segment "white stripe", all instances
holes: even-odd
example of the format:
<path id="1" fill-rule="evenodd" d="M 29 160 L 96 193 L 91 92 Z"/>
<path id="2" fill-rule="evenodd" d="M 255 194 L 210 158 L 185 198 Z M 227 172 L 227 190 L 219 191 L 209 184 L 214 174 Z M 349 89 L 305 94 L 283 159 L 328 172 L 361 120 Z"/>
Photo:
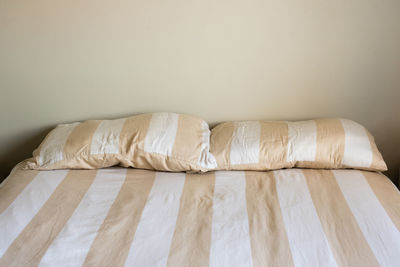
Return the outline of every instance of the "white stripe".
<path id="1" fill-rule="evenodd" d="M 174 113 L 154 113 L 152 116 L 149 127 L 148 132 L 145 139 L 144 150 L 146 152 L 152 152 L 164 155 L 171 155 L 174 144 L 178 126 L 179 115 Z"/>
<path id="2" fill-rule="evenodd" d="M 198 162 L 199 165 L 207 169 L 213 169 L 217 167 L 217 163 L 213 155 L 209 152 L 210 146 L 210 133 L 209 126 L 204 120 L 202 123 L 202 137 L 201 150 Z"/>
<path id="3" fill-rule="evenodd" d="M 279 202 L 286 231 L 295 266 L 336 266 L 336 262 L 324 232 L 310 194 L 308 188 L 305 178 L 301 170 L 290 170 L 274 171 Z"/>
<path id="4" fill-rule="evenodd" d="M 76 209 L 61 231 L 48 249 L 40 262 L 40 266 L 81 266 L 84 262 L 91 245 L 95 238 L 98 230 L 102 224 L 110 208 L 118 194 L 125 179 L 126 175 L 126 169 L 103 169 L 98 171 L 95 179 Z"/>
<path id="5" fill-rule="evenodd" d="M 39 161 L 39 165 L 42 166 L 45 164 L 51 164 L 63 160 L 64 156 L 64 147 L 67 140 L 69 136 L 74 129 L 79 123 L 66 124 L 58 125 L 49 135 L 40 151 Z"/>
<path id="6" fill-rule="evenodd" d="M 182 193 L 185 180 L 185 173 L 175 173 L 157 172 L 155 180 L 144 209 L 125 263 L 125 266 L 166 266 L 180 205 L 180 200 Z"/>
<path id="7" fill-rule="evenodd" d="M 126 119 L 108 120 L 104 120 L 100 123 L 92 137 L 91 150 L 91 154 L 118 154 L 120 149 L 119 148 L 120 134 Z"/>
<path id="8" fill-rule="evenodd" d="M 233 165 L 240 164 L 244 164 L 259 163 L 260 140 L 261 128 L 259 121 L 251 121 L 249 122 L 236 122 L 234 132 L 232 138 L 231 148 L 230 153 L 230 163 Z"/>
<path id="9" fill-rule="evenodd" d="M 400 233 L 389 217 L 370 187 L 364 176 L 360 171 L 348 170 L 337 170 L 333 172 L 341 190 L 362 232 L 379 263 L 383 266 L 400 266 Z"/>
<path id="10" fill-rule="evenodd" d="M 372 160 L 372 153 L 370 141 L 365 128 L 359 124 L 353 121 L 345 119 L 340 119 L 345 132 L 345 144 L 344 153 L 342 161 L 342 164 L 353 167 L 370 167 Z"/>
<path id="11" fill-rule="evenodd" d="M 21 232 L 28 224 L 48 199 L 64 178 L 68 172 L 67 170 L 58 170 L 56 171 L 41 171 L 36 176 L 17 197 L 7 209 L 0 214 L 0 258 L 5 253 L 8 248 Z"/>
<path id="12" fill-rule="evenodd" d="M 301 121 L 299 122 L 288 122 L 288 136 L 287 159 L 288 162 L 305 161 L 314 161 L 315 159 L 317 144 L 317 127 L 315 121 Z"/>
<path id="13" fill-rule="evenodd" d="M 247 209 L 246 202 L 246 180 L 244 172 L 224 172 L 220 171 L 215 173 L 216 176 L 213 203 L 213 213 L 211 241 L 210 256 L 210 266 L 252 266 L 252 260 Z"/>

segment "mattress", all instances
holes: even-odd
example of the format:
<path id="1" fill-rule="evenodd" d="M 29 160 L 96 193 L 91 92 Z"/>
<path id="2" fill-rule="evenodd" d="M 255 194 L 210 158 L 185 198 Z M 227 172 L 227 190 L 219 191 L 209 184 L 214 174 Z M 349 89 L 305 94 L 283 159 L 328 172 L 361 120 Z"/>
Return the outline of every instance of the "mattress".
<path id="1" fill-rule="evenodd" d="M 0 186 L 0 266 L 343 266 L 400 266 L 400 193 L 390 180 L 381 173 L 355 170 L 287 169 L 261 172 L 251 171 L 219 171 L 200 174 L 160 172 L 136 169 L 112 168 L 93 170 L 61 170 L 43 171 L 27 170 L 17 167 Z"/>

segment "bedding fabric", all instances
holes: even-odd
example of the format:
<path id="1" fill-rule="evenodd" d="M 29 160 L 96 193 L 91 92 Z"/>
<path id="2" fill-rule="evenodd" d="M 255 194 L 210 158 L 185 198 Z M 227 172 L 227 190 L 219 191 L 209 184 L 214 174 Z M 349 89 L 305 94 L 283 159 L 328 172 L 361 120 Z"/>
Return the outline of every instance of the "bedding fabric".
<path id="1" fill-rule="evenodd" d="M 400 266 L 400 194 L 390 180 L 380 173 L 355 170 L 312 170 L 292 169 L 263 172 L 247 171 L 220 171 L 201 174 L 172 173 L 133 169 L 113 168 L 94 170 L 64 170 L 40 171 L 17 168 L 0 186 L 0 266 L 230 266 Z"/>
<path id="2" fill-rule="evenodd" d="M 338 169 L 349 168 L 379 171 L 387 170 L 386 165 L 376 145 L 373 137 L 362 125 L 347 119 L 319 119 L 315 120 L 291 122 L 283 121 L 250 121 L 226 122 L 218 125 L 211 130 L 210 151 L 215 158 L 218 165 L 217 170 L 267 170 L 298 167 L 305 168 L 321 168 Z"/>
<path id="3" fill-rule="evenodd" d="M 25 165 L 31 169 L 43 170 L 64 169 L 93 169 L 109 167 L 116 165 L 146 169 L 168 171 L 204 171 L 209 169 L 209 138 L 210 132 L 208 124 L 204 120 L 188 115 L 162 112 L 144 114 L 113 120 L 93 120 L 59 125 L 48 134 L 43 142 L 33 153 L 33 158 Z"/>

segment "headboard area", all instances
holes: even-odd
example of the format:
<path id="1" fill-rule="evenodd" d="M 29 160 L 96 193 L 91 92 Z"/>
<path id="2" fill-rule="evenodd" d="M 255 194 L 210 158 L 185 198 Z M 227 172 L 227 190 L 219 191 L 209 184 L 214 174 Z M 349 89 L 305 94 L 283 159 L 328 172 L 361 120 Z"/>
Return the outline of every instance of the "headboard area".
<path id="1" fill-rule="evenodd" d="M 0 6 L 0 176 L 5 177 L 15 164 L 30 156 L 47 132 L 57 124 L 90 119 L 108 119 L 148 112 L 167 111 L 195 115 L 204 119 L 212 125 L 226 120 L 294 120 L 333 117 L 349 118 L 363 124 L 376 137 L 376 142 L 388 165 L 390 179 L 397 180 L 400 163 L 400 42 L 400 1 L 293 1 L 182 1 L 176 0 L 155 2 L 151 1 L 20 1 L 4 0 Z"/>

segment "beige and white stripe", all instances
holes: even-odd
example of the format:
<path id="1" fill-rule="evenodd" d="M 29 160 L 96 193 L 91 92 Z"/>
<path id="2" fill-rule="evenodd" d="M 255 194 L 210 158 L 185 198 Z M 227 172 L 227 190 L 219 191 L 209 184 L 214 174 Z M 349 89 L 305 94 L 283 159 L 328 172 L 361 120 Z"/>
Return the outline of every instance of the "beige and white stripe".
<path id="1" fill-rule="evenodd" d="M 271 172 L 246 172 L 246 201 L 248 213 L 252 253 L 253 265 L 257 267 L 269 266 L 294 266 L 292 255 L 290 249 L 288 240 L 279 203 L 275 179 Z"/>
<path id="2" fill-rule="evenodd" d="M 126 169 L 105 169 L 103 170 L 98 170 L 94 181 L 68 221 L 47 250 L 40 262 L 39 266 L 80 266 L 83 264 L 90 247 L 96 236 L 97 232 L 104 220 L 109 210 L 120 190 L 126 176 Z M 79 250 L 73 249 L 79 246 Z"/>
<path id="3" fill-rule="evenodd" d="M 321 266 L 321 262 L 325 266 L 337 266 L 332 250 L 323 230 L 320 220 L 316 211 L 304 176 L 301 170 L 292 169 L 290 170 L 282 170 L 273 172 L 276 179 L 276 183 L 277 193 L 282 214 L 284 224 L 287 234 L 290 248 L 295 266 Z"/>
<path id="4" fill-rule="evenodd" d="M 63 161 L 70 161 L 75 158 L 80 159 L 79 163 L 81 166 L 85 166 L 84 158 L 77 156 L 81 154 L 90 155 L 91 153 L 91 146 L 94 135 L 102 121 L 94 120 L 89 121 L 84 122 L 86 123 L 81 123 L 76 126 L 69 136 L 64 146 L 64 154 L 69 158 Z"/>
<path id="5" fill-rule="evenodd" d="M 173 267 L 176 266 L 209 266 L 211 239 L 211 232 L 213 212 L 213 200 L 215 181 L 215 173 L 207 173 L 203 175 L 187 174 L 186 179 L 181 198 L 179 212 L 172 241 L 171 243 L 167 266 Z"/>
<path id="6" fill-rule="evenodd" d="M 345 145 L 343 158 L 341 163 L 347 166 L 365 167 L 367 168 L 371 166 L 373 156 L 370 141 L 367 133 L 364 127 L 350 120 L 344 119 L 340 119 L 345 132 Z M 362 155 L 362 157 L 359 156 Z"/>
<path id="7" fill-rule="evenodd" d="M 48 135 L 33 155 L 34 157 L 26 164 L 26 168 L 41 170 L 64 169 L 92 169 L 110 167 L 116 165 L 146 169 L 169 171 L 205 171 L 216 166 L 215 161 L 209 151 L 209 139 L 210 131 L 207 123 L 199 118 L 187 115 L 163 112 L 163 113 L 144 114 L 115 120 L 93 120 L 65 125 L 60 125 L 52 131 Z"/>
<path id="8" fill-rule="evenodd" d="M 382 171 L 387 169 L 385 164 L 371 134 L 362 126 L 350 120 L 344 119 L 324 119 L 295 122 L 248 121 L 223 123 L 214 128 L 210 133 L 207 122 L 191 116 L 165 112 L 163 113 L 145 114 L 117 120 L 89 121 L 59 126 L 50 133 L 34 154 L 34 158 L 27 164 L 28 168 L 42 170 L 68 168 L 91 169 L 108 167 L 116 165 L 139 168 L 167 171 L 247 170 L 268 170 L 297 167 L 312 168 L 353 168 Z"/>
<path id="9" fill-rule="evenodd" d="M 154 183 L 145 206 L 126 260 L 125 266 L 166 266 L 168 259 L 169 251 L 180 206 L 180 199 L 185 180 L 185 173 L 169 173 L 157 172 Z"/>
<path id="10" fill-rule="evenodd" d="M 316 150 L 317 144 L 317 127 L 315 121 L 303 121 L 299 122 L 288 122 L 288 133 L 287 156 L 287 162 L 306 161 L 315 161 Z"/>
<path id="11" fill-rule="evenodd" d="M 218 164 L 217 170 L 268 170 L 297 167 L 308 168 L 351 168 L 383 171 L 387 169 L 382 157 L 377 148 L 373 138 L 364 127 L 352 121 L 345 119 L 320 119 L 307 121 L 291 122 L 251 121 L 222 123 L 211 130 L 210 153 L 214 155 Z"/>
<path id="12" fill-rule="evenodd" d="M 157 113 L 152 116 L 149 127 L 148 132 L 145 139 L 144 146 L 144 152 L 151 152 L 169 156 L 171 155 L 177 132 L 179 118 L 178 114 L 168 113 Z"/>
<path id="13" fill-rule="evenodd" d="M 386 177 L 379 173 L 354 170 L 302 170 L 296 169 L 267 172 L 218 171 L 201 174 L 169 173 L 130 169 L 113 168 L 100 170 L 27 171 L 18 169 L 0 186 L 0 203 L 6 205 L 0 214 L 1 235 L 0 246 L 1 251 L 0 266 L 64 266 L 69 265 L 82 266 L 265 266 L 398 266 L 400 262 L 399 205 L 400 193 Z"/>
<path id="14" fill-rule="evenodd" d="M 58 171 L 46 172 L 39 172 L 33 179 L 16 198 L 0 215 L 0 256 L 3 256 L 8 248 L 42 207 L 57 187 L 62 181 L 68 172 L 65 170 L 56 170 Z"/>
<path id="15" fill-rule="evenodd" d="M 400 210 L 400 193 L 397 187 L 388 179 L 384 175 L 380 173 L 367 172 L 363 172 L 363 174 L 370 186 L 376 196 L 388 215 L 396 226 L 399 232 L 400 230 L 400 216 L 399 218 Z"/>
<path id="16" fill-rule="evenodd" d="M 118 119 L 116 120 L 105 120 L 100 123 L 97 128 L 93 135 L 91 144 L 91 148 L 90 152 L 92 155 L 99 154 L 116 154 L 120 153 L 119 147 L 120 134 L 126 119 Z"/>
<path id="17" fill-rule="evenodd" d="M 51 132 L 46 138 L 40 148 L 39 156 L 37 160 L 39 165 L 50 164 L 60 161 L 64 159 L 64 147 L 70 134 L 71 134 L 74 129 L 80 123 L 73 123 L 71 124 L 64 124 L 60 125 Z"/>
<path id="18" fill-rule="evenodd" d="M 400 233 L 374 194 L 363 174 L 357 171 L 353 172 L 345 170 L 335 170 L 333 172 L 337 182 L 360 228 L 380 265 L 385 266 L 400 266 Z M 378 220 L 374 218 L 380 218 Z"/>
<path id="19" fill-rule="evenodd" d="M 235 122 L 235 129 L 232 137 L 232 141 L 230 151 L 230 164 L 234 165 L 258 163 L 259 159 L 260 135 L 261 130 L 259 121 L 255 121 L 253 122 Z"/>
<path id="20" fill-rule="evenodd" d="M 94 179 L 96 172 L 92 170 L 86 171 L 81 171 L 71 170 L 57 187 L 51 196 L 14 241 L 0 260 L 0 266 L 37 266 L 50 245 L 62 229 L 67 221 L 75 210 Z"/>
<path id="21" fill-rule="evenodd" d="M 1 197 L 0 206 L 0 214 L 4 212 L 10 205 L 20 194 L 32 181 L 37 175 L 39 171 L 25 171 L 17 169 L 12 172 L 12 176 L 19 177 L 16 179 L 7 179 L 3 181 L 0 185 L 0 193 Z"/>
<path id="22" fill-rule="evenodd" d="M 85 260 L 84 266 L 122 266 L 126 259 L 130 248 L 128 244 L 131 244 L 139 222 L 150 191 L 153 185 L 155 176 L 155 172 L 142 170 L 137 170 L 127 169 L 127 176 L 123 185 L 110 210 L 99 229 L 96 237 L 91 246 Z"/>
<path id="23" fill-rule="evenodd" d="M 377 261 L 362 232 L 361 231 L 351 210 L 347 204 L 342 192 L 336 181 L 333 172 L 317 170 L 302 170 L 306 179 L 310 193 L 312 199 L 328 241 L 331 246 L 332 251 L 339 266 L 379 266 Z"/>

